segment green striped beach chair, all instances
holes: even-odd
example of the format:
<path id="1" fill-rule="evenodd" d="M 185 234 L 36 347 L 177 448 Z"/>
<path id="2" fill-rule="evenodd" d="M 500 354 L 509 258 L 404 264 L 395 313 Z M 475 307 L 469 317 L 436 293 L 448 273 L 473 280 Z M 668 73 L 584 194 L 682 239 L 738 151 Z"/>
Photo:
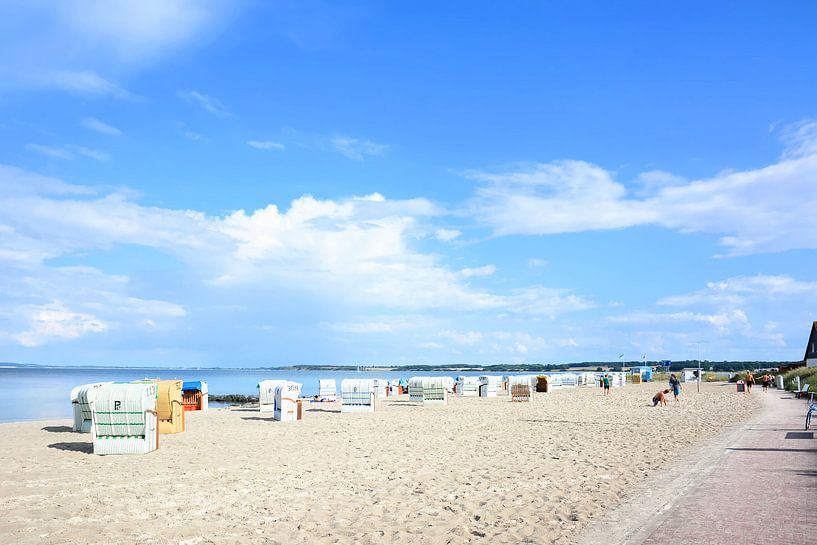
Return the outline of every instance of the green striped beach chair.
<path id="1" fill-rule="evenodd" d="M 93 422 L 93 439 L 94 453 L 99 455 L 122 454 L 143 454 L 156 450 L 159 445 L 159 435 L 158 416 L 156 410 L 158 390 L 156 383 L 135 384 L 131 383 L 111 383 L 99 387 L 96 392 L 92 414 Z"/>

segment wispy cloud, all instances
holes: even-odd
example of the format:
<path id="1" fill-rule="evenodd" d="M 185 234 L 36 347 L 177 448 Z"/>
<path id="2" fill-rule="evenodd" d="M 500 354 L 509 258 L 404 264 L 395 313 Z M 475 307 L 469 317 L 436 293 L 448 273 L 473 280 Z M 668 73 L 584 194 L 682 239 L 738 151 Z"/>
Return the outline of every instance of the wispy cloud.
<path id="1" fill-rule="evenodd" d="M 178 96 L 192 104 L 194 104 L 200 107 L 209 113 L 219 117 L 227 117 L 231 115 L 225 106 L 217 99 L 206 94 L 193 90 L 188 91 L 179 91 Z"/>
<path id="2" fill-rule="evenodd" d="M 77 145 L 67 145 L 63 147 L 34 144 L 28 144 L 26 148 L 42 155 L 56 159 L 65 160 L 71 160 L 75 158 L 75 154 L 100 161 L 106 161 L 110 159 L 110 155 L 104 152 L 98 150 Z"/>
<path id="3" fill-rule="evenodd" d="M 122 135 L 122 131 L 117 128 L 105 123 L 94 117 L 90 117 L 83 119 L 80 123 L 80 125 L 85 128 L 101 134 L 114 136 L 118 136 Z"/>
<path id="4" fill-rule="evenodd" d="M 537 235 L 619 229 L 647 225 L 659 226 L 685 233 L 701 232 L 721 234 L 720 242 L 732 256 L 801 248 L 817 248 L 817 184 L 817 123 L 804 122 L 787 131 L 787 147 L 780 161 L 758 169 L 724 172 L 707 179 L 689 181 L 667 174 L 647 176 L 647 185 L 638 182 L 640 195 L 635 195 L 608 170 L 584 161 L 567 160 L 523 166 L 499 173 L 468 171 L 465 176 L 479 182 L 475 196 L 466 207 L 479 223 L 492 229 L 495 236 L 520 234 Z"/>
<path id="5" fill-rule="evenodd" d="M 493 265 L 486 265 L 481 267 L 471 268 L 464 268 L 459 271 L 459 275 L 464 278 L 468 278 L 485 276 L 489 276 L 493 275 L 496 271 L 496 267 Z"/>
<path id="6" fill-rule="evenodd" d="M 712 314 L 693 312 L 660 313 L 646 312 L 637 312 L 629 314 L 608 317 L 609 321 L 617 323 L 646 323 L 654 325 L 661 322 L 702 322 L 712 326 L 721 334 L 731 333 L 733 328 L 741 330 L 749 330 L 751 325 L 745 311 L 741 309 L 733 309 L 726 311 Z"/>
<path id="7" fill-rule="evenodd" d="M 452 229 L 441 228 L 436 230 L 434 234 L 435 238 L 441 241 L 449 242 L 457 238 L 462 234 L 460 230 Z"/>
<path id="8" fill-rule="evenodd" d="M 708 283 L 706 289 L 686 294 L 664 297 L 658 301 L 658 305 L 667 306 L 717 305 L 744 305 L 747 301 L 760 299 L 771 300 L 788 297 L 812 297 L 817 300 L 817 282 L 812 282 L 797 280 L 787 275 L 756 275 L 750 276 L 731 277 L 725 280 Z"/>
<path id="9" fill-rule="evenodd" d="M 69 145 L 68 148 L 80 155 L 100 161 L 106 161 L 110 159 L 110 154 L 94 149 L 76 145 Z"/>
<path id="10" fill-rule="evenodd" d="M 368 140 L 363 140 L 346 136 L 336 135 L 329 139 L 330 146 L 333 150 L 350 159 L 357 161 L 363 161 L 366 156 L 377 156 L 381 155 L 387 150 L 388 146 Z"/>
<path id="11" fill-rule="evenodd" d="M 0 2 L 0 20 L 5 23 L 0 38 L 0 50 L 8 52 L 0 62 L 0 87 L 55 88 L 82 95 L 133 98 L 131 94 L 104 75 L 113 66 L 120 75 L 141 71 L 181 49 L 205 43 L 218 27 L 228 25 L 246 4 L 238 0 L 226 0 L 199 2 L 190 0 L 138 2 L 91 2 L 87 0 L 64 0 L 56 3 L 40 2 Z"/>
<path id="12" fill-rule="evenodd" d="M 123 99 L 131 99 L 136 98 L 135 96 L 115 83 L 104 78 L 92 71 L 58 71 L 50 74 L 44 78 L 43 83 L 48 86 L 53 86 L 74 94 L 86 95 L 107 96 Z"/>
<path id="13" fill-rule="evenodd" d="M 28 144 L 25 148 L 40 154 L 51 158 L 63 160 L 70 160 L 74 158 L 74 154 L 63 148 L 54 146 L 35 144 Z"/>
<path id="14" fill-rule="evenodd" d="M 108 325 L 98 318 L 88 313 L 72 311 L 59 302 L 47 305 L 28 306 L 22 309 L 29 319 L 29 329 L 23 331 L 16 335 L 17 339 L 21 345 L 28 347 L 34 347 L 52 340 L 71 340 L 85 335 L 89 333 L 102 333 L 108 329 Z"/>
<path id="15" fill-rule="evenodd" d="M 817 282 L 800 280 L 784 275 L 756 275 L 734 277 L 707 283 L 706 288 L 688 293 L 660 298 L 654 307 L 606 317 L 605 322 L 628 330 L 627 334 L 640 339 L 641 346 L 654 352 L 689 350 L 691 342 L 702 339 L 711 341 L 719 353 L 730 353 L 737 358 L 757 357 L 757 351 L 763 351 L 768 358 L 787 346 L 784 332 L 800 331 L 803 323 L 810 323 L 811 309 L 817 301 Z"/>
<path id="16" fill-rule="evenodd" d="M 250 140 L 252 141 L 247 141 L 247 145 L 256 149 L 263 150 L 269 150 L 282 151 L 286 149 L 284 145 L 274 141 L 262 141 Z"/>
<path id="17" fill-rule="evenodd" d="M 183 131 L 183 136 L 190 140 L 197 141 L 201 141 L 206 140 L 206 136 L 205 138 L 202 134 L 192 131 Z"/>
<path id="18" fill-rule="evenodd" d="M 356 334 L 368 334 L 389 333 L 401 330 L 405 330 L 417 328 L 420 322 L 425 320 L 421 317 L 412 315 L 408 316 L 374 316 L 367 320 L 327 323 L 321 324 L 325 328 L 334 331 Z"/>

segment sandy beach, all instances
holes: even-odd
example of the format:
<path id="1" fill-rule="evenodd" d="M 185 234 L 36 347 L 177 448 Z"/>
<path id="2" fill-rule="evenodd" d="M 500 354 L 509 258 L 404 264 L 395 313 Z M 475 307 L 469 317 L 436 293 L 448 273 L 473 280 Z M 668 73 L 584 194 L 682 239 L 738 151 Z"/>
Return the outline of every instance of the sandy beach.
<path id="1" fill-rule="evenodd" d="M 577 542 L 586 530 L 623 502 L 636 484 L 657 477 L 681 457 L 693 454 L 724 429 L 747 418 L 759 405 L 760 394 L 736 395 L 734 385 L 703 384 L 701 393 L 688 392 L 681 403 L 653 408 L 649 399 L 664 384 L 645 384 L 616 389 L 606 399 L 599 388 L 587 387 L 536 395 L 531 403 L 511 403 L 507 397 L 489 399 L 452 397 L 448 407 L 422 407 L 408 403 L 407 397 L 381 402 L 375 414 L 340 414 L 338 404 L 306 404 L 303 422 L 280 423 L 247 407 L 188 413 L 185 433 L 161 438 L 159 451 L 144 456 L 93 456 L 90 435 L 70 432 L 70 421 L 27 422 L 0 425 L 3 442 L 0 464 L 0 544 L 84 544 L 403 543 L 526 543 L 565 544 Z"/>

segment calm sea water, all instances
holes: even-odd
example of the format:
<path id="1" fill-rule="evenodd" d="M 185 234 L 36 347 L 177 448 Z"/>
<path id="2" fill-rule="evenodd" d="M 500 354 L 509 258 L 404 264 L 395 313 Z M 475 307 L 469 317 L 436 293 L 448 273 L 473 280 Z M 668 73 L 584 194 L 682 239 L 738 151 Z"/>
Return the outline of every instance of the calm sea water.
<path id="1" fill-rule="evenodd" d="M 339 388 L 342 378 L 378 378 L 395 379 L 421 375 L 451 376 L 456 375 L 482 375 L 482 372 L 428 372 L 359 372 L 250 370 L 203 370 L 136 368 L 121 369 L 57 368 L 0 368 L 0 422 L 64 418 L 72 418 L 72 411 L 69 395 L 72 388 L 81 384 L 106 381 L 127 381 L 148 378 L 199 380 L 207 381 L 210 394 L 257 394 L 258 381 L 270 379 L 284 379 L 303 383 L 302 395 L 309 396 L 318 394 L 318 380 L 335 378 Z M 506 373 L 491 373 L 497 375 Z"/>

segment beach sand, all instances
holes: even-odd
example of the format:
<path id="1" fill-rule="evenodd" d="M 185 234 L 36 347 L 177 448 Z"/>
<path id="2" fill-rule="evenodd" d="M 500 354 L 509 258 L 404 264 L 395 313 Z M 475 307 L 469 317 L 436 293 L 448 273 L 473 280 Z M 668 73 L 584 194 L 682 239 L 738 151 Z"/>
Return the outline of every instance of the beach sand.
<path id="1" fill-rule="evenodd" d="M 622 502 L 636 483 L 657 477 L 675 461 L 701 447 L 723 429 L 748 417 L 759 405 L 760 391 L 749 396 L 735 393 L 734 385 L 704 384 L 699 395 L 691 388 L 681 403 L 652 408 L 651 397 L 664 384 L 644 384 L 615 389 L 606 399 L 599 388 L 583 387 L 536 395 L 531 403 L 511 403 L 508 398 L 453 398 L 447 407 L 418 407 L 403 399 L 382 401 L 375 414 L 340 414 L 338 404 L 305 404 L 304 421 L 280 423 L 247 407 L 188 413 L 185 433 L 161 438 L 159 451 L 143 456 L 93 456 L 90 435 L 70 432 L 69 421 L 0 424 L 0 544 L 195 544 L 468 543 L 575 543 L 589 527 Z"/>

